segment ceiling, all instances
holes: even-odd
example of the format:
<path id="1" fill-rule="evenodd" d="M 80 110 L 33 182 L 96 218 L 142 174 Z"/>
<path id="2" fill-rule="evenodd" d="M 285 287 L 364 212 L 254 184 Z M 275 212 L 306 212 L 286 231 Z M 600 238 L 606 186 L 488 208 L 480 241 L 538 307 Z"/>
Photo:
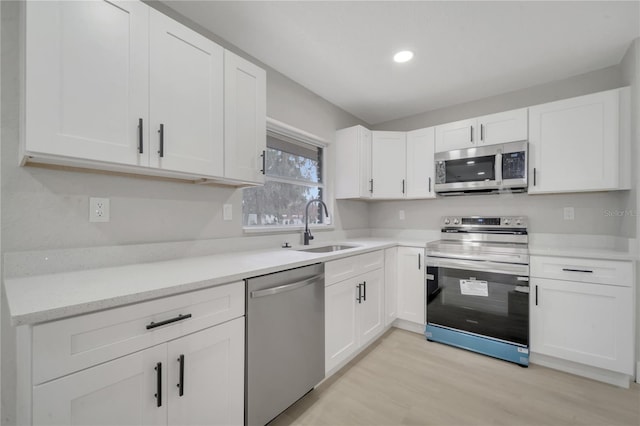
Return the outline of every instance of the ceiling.
<path id="1" fill-rule="evenodd" d="M 371 125 L 544 83 L 618 64 L 632 40 L 640 35 L 640 1 L 493 1 L 204 1 L 170 0 L 163 3 L 317 94 Z M 414 50 L 415 58 L 407 64 L 397 64 L 392 61 L 393 53 L 406 49 Z"/>

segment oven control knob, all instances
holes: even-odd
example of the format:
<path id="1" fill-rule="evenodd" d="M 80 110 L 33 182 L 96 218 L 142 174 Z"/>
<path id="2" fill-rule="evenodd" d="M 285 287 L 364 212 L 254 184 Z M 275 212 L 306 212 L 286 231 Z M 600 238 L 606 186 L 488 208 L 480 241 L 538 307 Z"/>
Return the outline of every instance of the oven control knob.
<path id="1" fill-rule="evenodd" d="M 510 219 L 504 219 L 503 222 L 503 224 L 508 226 L 509 224 L 510 226 Z"/>
<path id="2" fill-rule="evenodd" d="M 455 218 L 453 222 L 454 224 L 455 225 L 459 224 L 459 220 L 456 218 L 456 220 Z"/>
<path id="3" fill-rule="evenodd" d="M 450 224 L 450 220 L 449 218 L 445 218 L 444 221 L 444 222 L 446 225 Z"/>
<path id="4" fill-rule="evenodd" d="M 522 225 L 522 223 L 520 219 L 517 219 L 516 224 L 518 226 Z"/>

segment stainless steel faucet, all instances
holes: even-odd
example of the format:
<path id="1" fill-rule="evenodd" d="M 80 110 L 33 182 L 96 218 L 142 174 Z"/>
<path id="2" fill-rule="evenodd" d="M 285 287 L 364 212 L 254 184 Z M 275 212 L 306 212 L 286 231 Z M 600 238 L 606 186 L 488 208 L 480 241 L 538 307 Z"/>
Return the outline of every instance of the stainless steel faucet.
<path id="1" fill-rule="evenodd" d="M 309 224 L 308 211 L 309 205 L 314 202 L 320 202 L 324 208 L 325 214 L 328 219 L 329 216 L 327 207 L 325 203 L 320 199 L 312 199 L 306 204 L 305 211 L 305 230 L 303 235 L 304 237 L 304 245 L 309 245 L 309 241 L 314 239 L 314 238 L 309 229 L 308 222 Z"/>

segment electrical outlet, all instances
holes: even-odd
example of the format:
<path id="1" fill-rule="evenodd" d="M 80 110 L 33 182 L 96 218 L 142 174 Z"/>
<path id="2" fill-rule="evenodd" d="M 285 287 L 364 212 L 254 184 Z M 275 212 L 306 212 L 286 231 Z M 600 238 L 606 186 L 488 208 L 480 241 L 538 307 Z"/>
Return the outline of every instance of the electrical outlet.
<path id="1" fill-rule="evenodd" d="M 110 222 L 110 201 L 108 198 L 104 198 L 90 197 L 89 202 L 89 222 Z"/>
<path id="2" fill-rule="evenodd" d="M 575 218 L 575 212 L 573 207 L 565 207 L 564 210 L 564 220 L 574 220 Z"/>
<path id="3" fill-rule="evenodd" d="M 405 211 L 403 210 L 399 210 L 399 220 L 405 220 Z"/>
<path id="4" fill-rule="evenodd" d="M 223 207 L 223 220 L 228 221 L 232 220 L 232 204 L 224 204 Z"/>

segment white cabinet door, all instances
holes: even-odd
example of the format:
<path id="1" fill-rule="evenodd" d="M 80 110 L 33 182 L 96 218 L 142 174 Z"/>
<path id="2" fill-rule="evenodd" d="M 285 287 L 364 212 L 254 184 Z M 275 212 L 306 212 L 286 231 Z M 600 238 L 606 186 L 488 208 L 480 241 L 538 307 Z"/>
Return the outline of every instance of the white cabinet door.
<path id="1" fill-rule="evenodd" d="M 223 48 L 215 43 L 162 14 L 152 9 L 150 15 L 150 98 L 152 166 L 168 170 L 217 177 L 223 176 Z"/>
<path id="2" fill-rule="evenodd" d="M 528 117 L 526 108 L 521 109 L 492 114 L 477 118 L 479 130 L 479 144 L 488 145 L 527 140 L 528 136 Z"/>
<path id="3" fill-rule="evenodd" d="M 633 375 L 633 312 L 632 289 L 628 287 L 536 278 L 531 278 L 532 291 L 530 298 L 531 326 L 530 347 L 532 352 L 556 357 L 629 375 Z"/>
<path id="4" fill-rule="evenodd" d="M 445 151 L 469 148 L 475 147 L 476 140 L 479 139 L 478 131 L 476 128 L 476 119 L 474 118 L 440 125 L 435 127 L 435 152 L 441 152 Z"/>
<path id="5" fill-rule="evenodd" d="M 373 191 L 372 194 L 373 198 L 397 199 L 405 197 L 406 187 L 406 132 L 398 132 L 375 131 L 372 134 L 372 143 L 371 147 Z"/>
<path id="6" fill-rule="evenodd" d="M 435 179 L 434 172 L 435 172 L 434 161 L 435 127 L 428 128 L 407 132 L 406 136 L 407 158 L 406 156 L 407 174 L 407 198 L 435 198 L 435 194 L 433 185 Z"/>
<path id="7" fill-rule="evenodd" d="M 325 288 L 325 371 L 328 372 L 334 368 L 356 351 L 358 347 L 358 341 L 356 325 L 357 318 L 356 313 L 357 302 L 356 299 L 358 280 L 356 278 L 343 281 Z"/>
<path id="8" fill-rule="evenodd" d="M 266 72 L 262 69 L 225 49 L 224 54 L 224 167 L 225 177 L 251 183 L 264 183 L 264 175 L 262 171 L 262 155 L 266 149 Z"/>
<path id="9" fill-rule="evenodd" d="M 358 307 L 359 311 L 358 331 L 359 339 L 359 346 L 365 345 L 379 334 L 384 327 L 384 272 L 381 268 L 362 275 L 358 276 L 358 283 L 362 283 L 362 291 L 361 302 Z"/>
<path id="10" fill-rule="evenodd" d="M 397 318 L 398 308 L 398 289 L 397 282 L 398 260 L 397 247 L 392 247 L 394 248 L 385 249 L 385 265 L 384 269 L 385 277 L 385 290 L 384 294 L 385 306 L 385 326 L 389 325 Z"/>
<path id="11" fill-rule="evenodd" d="M 336 172 L 336 199 L 371 198 L 371 144 L 372 132 L 362 126 L 359 125 L 336 131 L 335 156 Z"/>
<path id="12" fill-rule="evenodd" d="M 539 193 L 591 191 L 617 189 L 619 182 L 619 123 L 618 119 L 619 91 L 613 90 L 545 104 L 529 108 L 529 157 L 529 194 Z"/>
<path id="13" fill-rule="evenodd" d="M 148 68 L 148 20 L 149 8 L 141 2 L 121 1 L 106 1 L 52 2 L 26 2 L 26 109 L 25 148 L 27 152 L 131 165 L 148 165 Z M 138 130 L 139 119 L 142 120 L 143 154 L 139 153 L 140 136 Z"/>
<path id="14" fill-rule="evenodd" d="M 244 317 L 168 342 L 168 425 L 242 425 L 244 420 Z M 183 368 L 182 381 L 180 372 Z"/>
<path id="15" fill-rule="evenodd" d="M 398 247 L 398 318 L 420 324 L 425 324 L 425 314 L 426 310 L 424 264 L 424 249 L 411 247 Z"/>
<path id="16" fill-rule="evenodd" d="M 167 377 L 166 360 L 166 346 L 164 344 L 120 358 L 40 385 L 33 388 L 33 425 L 120 425 L 124 426 L 139 425 L 167 425 L 167 399 L 165 390 Z M 156 367 L 159 363 L 161 366 L 159 379 Z M 160 389 L 160 399 L 158 399 L 158 389 Z"/>

